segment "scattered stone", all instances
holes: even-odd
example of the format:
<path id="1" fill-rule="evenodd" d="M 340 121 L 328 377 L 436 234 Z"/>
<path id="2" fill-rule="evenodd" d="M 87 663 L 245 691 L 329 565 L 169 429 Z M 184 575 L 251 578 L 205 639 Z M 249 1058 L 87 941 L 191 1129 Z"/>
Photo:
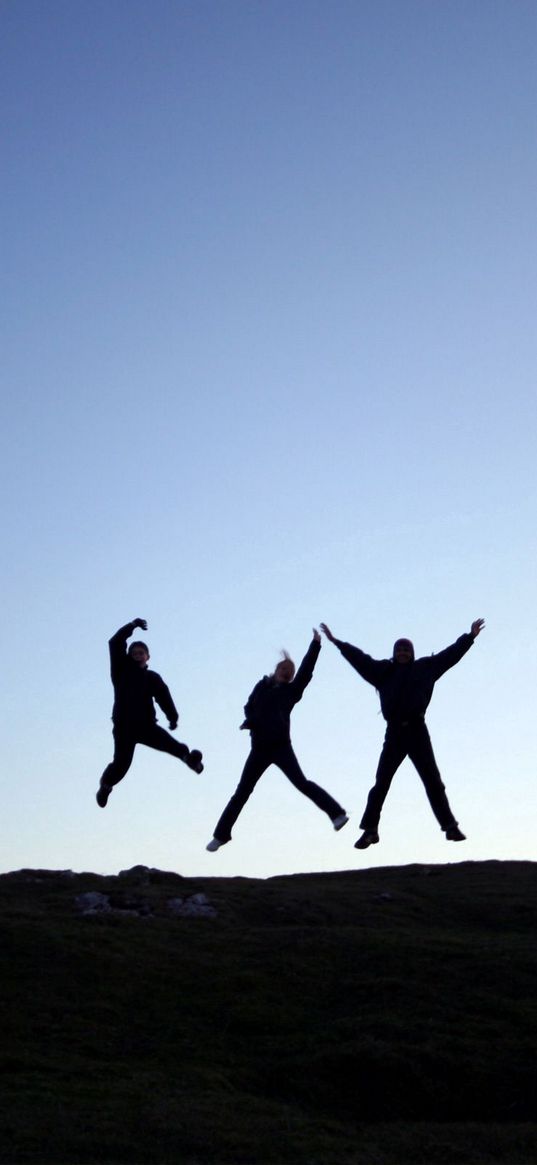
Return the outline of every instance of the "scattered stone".
<path id="1" fill-rule="evenodd" d="M 197 893 L 184 900 L 180 898 L 167 899 L 167 906 L 169 911 L 177 917 L 217 917 L 217 910 L 211 905 L 205 894 L 201 893 Z"/>
<path id="2" fill-rule="evenodd" d="M 113 894 L 109 895 L 96 891 L 90 891 L 78 895 L 75 899 L 75 904 L 78 910 L 84 915 L 90 915 L 113 914 L 114 916 L 146 918 L 155 916 L 154 904 L 148 901 L 138 897 L 115 898 Z M 199 917 L 214 918 L 217 914 L 215 907 L 211 904 L 204 893 L 196 893 L 185 899 L 181 898 L 173 898 L 166 900 L 165 906 L 168 912 L 176 917 Z"/>

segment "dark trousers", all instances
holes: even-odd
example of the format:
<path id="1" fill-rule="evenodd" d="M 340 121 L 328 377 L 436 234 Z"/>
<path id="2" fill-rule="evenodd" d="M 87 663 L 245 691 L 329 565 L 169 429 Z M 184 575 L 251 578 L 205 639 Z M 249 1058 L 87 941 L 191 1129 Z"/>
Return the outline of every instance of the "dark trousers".
<path id="1" fill-rule="evenodd" d="M 300 767 L 290 742 L 285 742 L 279 745 L 262 747 L 254 745 L 247 759 L 238 785 L 220 818 L 213 834 L 221 842 L 230 841 L 232 828 L 260 778 L 267 768 L 272 764 L 276 765 L 299 791 L 307 797 L 333 820 L 345 812 L 341 806 L 322 788 L 306 778 Z"/>
<path id="2" fill-rule="evenodd" d="M 115 727 L 113 731 L 114 739 L 114 758 L 104 771 L 101 779 L 101 783 L 111 786 L 115 785 L 124 777 L 131 765 L 136 745 L 140 743 L 157 750 L 165 752 L 183 760 L 189 755 L 189 749 L 187 745 L 174 739 L 166 730 L 155 724 L 141 731 Z"/>
<path id="3" fill-rule="evenodd" d="M 361 823 L 361 828 L 373 831 L 377 829 L 383 805 L 395 773 L 407 755 L 412 761 L 423 783 L 431 808 L 442 829 L 445 830 L 457 824 L 449 804 L 439 770 L 435 759 L 429 734 L 424 721 L 421 717 L 404 725 L 388 724 L 383 748 L 380 756 L 374 785 L 369 793 L 365 811 Z"/>

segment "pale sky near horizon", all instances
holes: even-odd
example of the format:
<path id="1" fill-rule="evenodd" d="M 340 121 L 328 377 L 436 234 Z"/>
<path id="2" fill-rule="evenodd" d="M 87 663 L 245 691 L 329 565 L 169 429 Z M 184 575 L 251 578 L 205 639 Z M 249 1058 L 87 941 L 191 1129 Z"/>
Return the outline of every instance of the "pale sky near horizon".
<path id="1" fill-rule="evenodd" d="M 5 0 L 0 4 L 3 258 L 2 496 L 4 697 L 2 739 L 4 841 L 0 870 L 37 867 L 113 873 L 139 863 L 190 875 L 265 877 L 295 872 L 488 859 L 536 860 L 535 799 L 536 362 L 537 6 L 530 0 Z M 446 647 L 480 615 L 488 624 L 467 657 L 438 683 L 427 719 L 450 801 L 469 841 L 447 845 L 408 760 L 395 778 L 381 821 L 381 844 L 361 855 L 352 848 L 384 735 L 377 697 L 328 642 L 291 726 L 295 750 L 305 773 L 332 792 L 353 816 L 341 834 L 273 768 L 265 774 L 235 827 L 233 843 L 212 856 L 204 850 L 246 758 L 249 738 L 238 730 L 247 695 L 287 647 L 298 663 L 320 621 L 376 657 L 388 656 L 396 636 L 409 635 L 421 656 Z M 177 736 L 205 752 L 203 776 L 143 747 L 104 812 L 94 802 L 99 776 L 112 754 L 108 636 L 134 616 L 147 618 L 151 664 L 167 681 L 182 715 Z"/>

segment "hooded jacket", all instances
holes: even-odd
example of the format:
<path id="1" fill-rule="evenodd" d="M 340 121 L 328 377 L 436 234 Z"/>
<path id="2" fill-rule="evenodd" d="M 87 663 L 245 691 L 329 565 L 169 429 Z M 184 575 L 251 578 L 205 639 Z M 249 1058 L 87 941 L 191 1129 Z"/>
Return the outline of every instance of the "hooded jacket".
<path id="1" fill-rule="evenodd" d="M 253 745 L 260 745 L 265 747 L 288 743 L 290 739 L 290 715 L 294 706 L 301 698 L 312 677 L 314 668 L 322 645 L 313 639 L 292 681 L 280 683 L 275 680 L 274 676 L 264 676 L 254 688 L 244 707 L 245 719 L 241 727 L 250 730 Z"/>
<path id="2" fill-rule="evenodd" d="M 129 655 L 126 648 L 127 639 L 134 633 L 135 625 L 131 622 L 118 630 L 109 641 L 111 676 L 115 697 L 112 718 L 115 727 L 130 731 L 141 731 L 156 725 L 155 700 L 171 724 L 176 724 L 179 716 L 169 690 L 159 674 L 145 667 L 140 667 Z"/>
<path id="3" fill-rule="evenodd" d="M 451 645 L 437 654 L 412 660 L 400 665 L 394 659 L 376 660 L 355 646 L 338 640 L 334 640 L 342 655 L 361 676 L 375 687 L 379 694 L 382 714 L 388 723 L 404 724 L 411 720 L 424 716 L 431 699 L 436 681 L 462 658 L 474 643 L 471 633 L 464 633 Z"/>

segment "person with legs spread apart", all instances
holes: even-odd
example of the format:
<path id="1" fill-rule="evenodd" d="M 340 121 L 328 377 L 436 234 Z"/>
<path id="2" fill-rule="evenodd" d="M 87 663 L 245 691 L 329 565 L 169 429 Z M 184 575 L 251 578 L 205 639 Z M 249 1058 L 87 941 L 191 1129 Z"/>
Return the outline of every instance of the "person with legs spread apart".
<path id="1" fill-rule="evenodd" d="M 394 775 L 407 755 L 412 761 L 422 781 L 433 812 L 448 841 L 466 841 L 451 810 L 436 762 L 425 720 L 425 713 L 432 696 L 435 682 L 465 655 L 484 626 L 484 619 L 477 619 L 472 624 L 470 631 L 460 636 L 457 641 L 436 655 L 415 660 L 413 643 L 407 639 L 396 640 L 391 660 L 375 660 L 358 648 L 335 638 L 326 624 L 320 626 L 328 639 L 338 647 L 342 655 L 363 678 L 377 689 L 387 727 L 374 785 L 370 790 L 361 825 L 364 832 L 355 844 L 355 848 L 364 849 L 379 841 L 378 827 L 382 808 Z"/>
<path id="2" fill-rule="evenodd" d="M 290 713 L 300 699 L 312 677 L 321 646 L 321 638 L 318 631 L 314 630 L 312 642 L 296 674 L 294 664 L 286 652 L 272 675 L 263 677 L 254 688 L 245 706 L 245 719 L 241 727 L 251 732 L 251 749 L 238 785 L 216 826 L 213 837 L 206 848 L 212 853 L 231 840 L 231 831 L 238 817 L 261 776 L 271 764 L 277 765 L 297 789 L 328 815 L 335 829 L 340 830 L 349 820 L 344 810 L 325 790 L 304 776 L 293 750 L 290 737 Z"/>
<path id="3" fill-rule="evenodd" d="M 113 711 L 114 758 L 102 775 L 96 797 L 98 805 L 104 809 L 113 788 L 126 774 L 131 764 L 136 745 L 140 743 L 170 754 L 184 762 L 189 768 L 198 773 L 203 772 L 202 753 L 196 749 L 191 751 L 186 744 L 177 741 L 166 731 L 157 724 L 154 703 L 158 704 L 168 719 L 171 732 L 177 727 L 179 716 L 168 687 L 157 673 L 148 669 L 149 653 L 147 645 L 140 641 L 132 642 L 127 652 L 126 644 L 136 628 L 147 630 L 147 622 L 143 619 L 137 618 L 119 629 L 109 641 L 111 674 L 115 697 Z"/>

